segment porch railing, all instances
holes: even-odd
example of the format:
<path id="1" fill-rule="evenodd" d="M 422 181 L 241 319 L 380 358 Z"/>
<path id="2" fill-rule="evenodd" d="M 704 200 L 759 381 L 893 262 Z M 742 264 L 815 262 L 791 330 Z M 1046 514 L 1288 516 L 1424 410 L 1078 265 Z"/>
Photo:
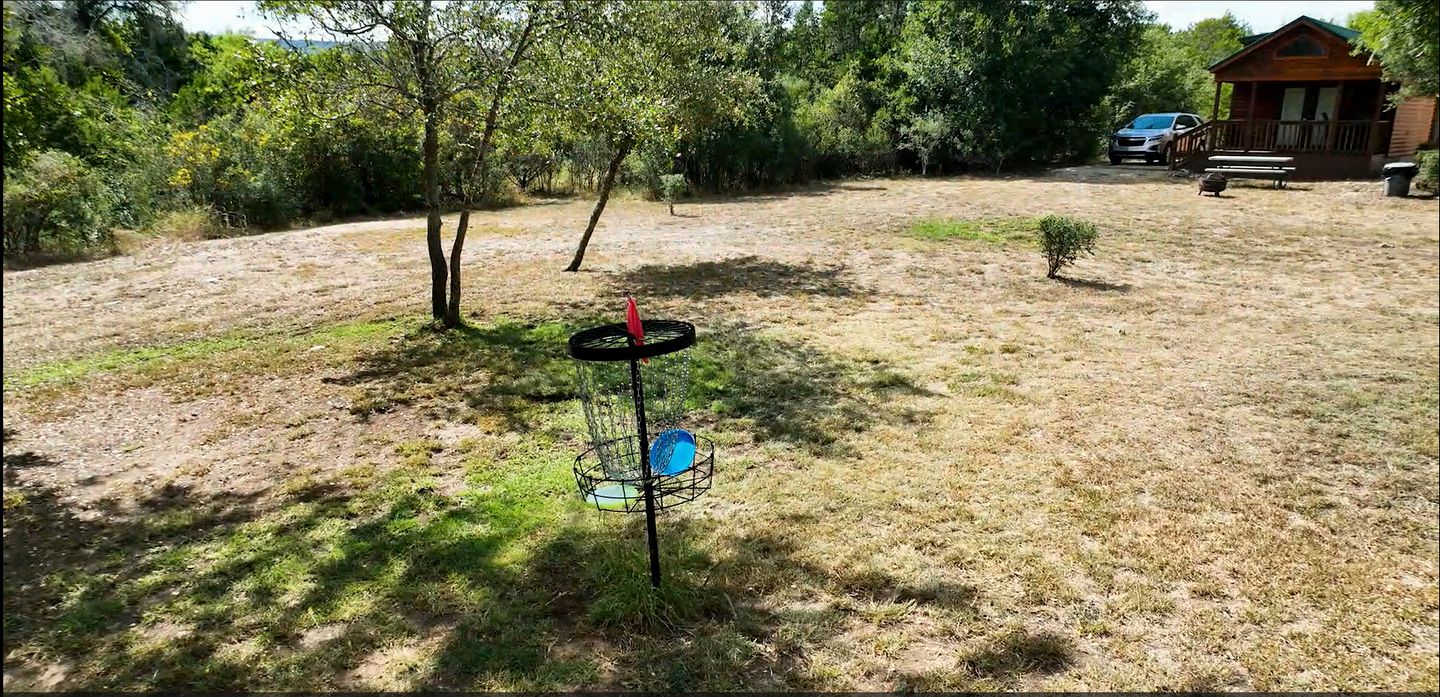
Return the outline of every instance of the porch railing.
<path id="1" fill-rule="evenodd" d="M 1270 119 L 1266 120 L 1219 120 L 1208 122 L 1177 137 L 1172 146 L 1172 153 L 1183 158 L 1195 153 L 1220 151 L 1237 152 L 1257 151 L 1287 153 L 1308 153 L 1346 155 L 1372 155 L 1383 146 L 1390 123 L 1355 120 L 1351 121 L 1287 120 Z"/>

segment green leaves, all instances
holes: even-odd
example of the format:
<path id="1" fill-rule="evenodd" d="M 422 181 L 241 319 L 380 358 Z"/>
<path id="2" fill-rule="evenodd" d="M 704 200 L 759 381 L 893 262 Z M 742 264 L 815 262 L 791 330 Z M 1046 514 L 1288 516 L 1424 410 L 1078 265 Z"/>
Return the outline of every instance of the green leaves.
<path id="1" fill-rule="evenodd" d="M 1141 35 L 1145 15 L 1138 3 L 1070 3 L 1057 0 L 1021 3 L 995 3 L 978 0 L 958 0 L 954 2 L 916 4 L 906 21 L 904 40 L 897 59 L 904 76 L 904 89 L 916 99 L 916 112 L 939 111 L 953 126 L 958 157 L 964 162 L 998 169 L 1008 163 L 1062 160 L 1090 154 L 1094 146 L 1095 117 L 1101 103 Z"/>
<path id="2" fill-rule="evenodd" d="M 1358 22 L 1361 33 L 1358 43 L 1361 48 L 1374 54 L 1380 60 L 1385 78 L 1401 84 L 1401 89 L 1394 99 L 1401 100 L 1414 96 L 1440 96 L 1440 15 L 1433 0 L 1376 0 L 1374 11 Z"/>
<path id="3" fill-rule="evenodd" d="M 1189 33 L 1203 24 L 1218 20 L 1205 20 L 1186 32 L 1172 32 L 1165 25 L 1152 25 L 1146 28 L 1142 38 L 1135 47 L 1135 54 L 1120 73 L 1105 102 L 1104 128 L 1113 128 L 1143 113 L 1180 111 L 1198 113 L 1209 113 L 1214 87 L 1213 78 L 1204 67 L 1208 61 L 1207 56 L 1223 50 L 1225 56 L 1230 52 L 1229 43 L 1201 51 Z M 1239 48 L 1239 40 L 1235 37 L 1233 47 Z"/>
<path id="4" fill-rule="evenodd" d="M 621 0 L 602 4 L 594 21 L 583 26 L 573 42 L 554 56 L 559 62 L 551 87 L 571 114 L 570 126 L 579 132 L 602 136 L 614 144 L 629 135 L 642 147 L 655 144 L 667 147 L 719 123 L 744 119 L 749 112 L 744 106 L 760 94 L 758 77 L 741 65 L 740 47 L 725 34 L 728 23 L 741 8 L 729 3 L 674 0 Z"/>
<path id="5" fill-rule="evenodd" d="M 77 157 L 58 151 L 45 151 L 36 156 L 22 170 L 6 170 L 3 205 L 5 254 L 69 253 L 82 250 L 91 245 L 108 245 L 111 240 L 107 222 L 115 202 L 113 194 L 97 172 Z"/>
<path id="6" fill-rule="evenodd" d="M 1047 278 L 1056 278 L 1060 269 L 1076 260 L 1080 255 L 1093 253 L 1093 247 L 1098 235 L 1096 227 L 1087 221 L 1061 216 L 1049 215 L 1040 219 L 1039 224 L 1040 235 L 1039 240 L 1041 249 L 1047 258 L 1048 266 Z"/>

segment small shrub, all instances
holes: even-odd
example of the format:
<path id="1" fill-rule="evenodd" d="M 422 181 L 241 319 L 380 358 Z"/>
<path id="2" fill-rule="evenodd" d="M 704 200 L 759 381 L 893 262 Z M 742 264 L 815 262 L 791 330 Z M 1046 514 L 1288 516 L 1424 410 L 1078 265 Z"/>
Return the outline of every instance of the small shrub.
<path id="1" fill-rule="evenodd" d="M 194 204 L 211 206 L 225 226 L 235 228 L 258 227 L 264 229 L 282 228 L 298 215 L 300 203 L 292 164 L 278 149 L 267 146 L 271 138 L 257 117 L 242 120 L 218 119 L 193 130 L 178 132 L 172 135 L 165 149 L 175 168 L 169 178 L 170 187 Z"/>
<path id="2" fill-rule="evenodd" d="M 1089 222 L 1066 217 L 1053 215 L 1041 218 L 1039 224 L 1041 248 L 1048 260 L 1048 278 L 1055 278 L 1061 268 L 1074 262 L 1080 254 L 1093 253 L 1093 246 L 1098 234 L 1096 227 Z"/>
<path id="3" fill-rule="evenodd" d="M 688 188 L 685 176 L 681 174 L 668 174 L 659 176 L 662 199 L 668 203 L 670 215 L 674 215 L 674 205 L 676 200 L 686 194 Z"/>
<path id="4" fill-rule="evenodd" d="M 1425 150 L 1417 152 L 1415 159 L 1420 171 L 1414 180 L 1414 184 L 1421 189 L 1432 192 L 1440 192 L 1440 150 Z"/>
<path id="5" fill-rule="evenodd" d="M 116 199 L 98 172 L 77 157 L 61 151 L 47 151 L 39 154 L 25 167 L 5 173 L 3 193 L 3 242 L 5 255 L 75 254 L 102 248 L 108 252 L 113 242 L 110 225 Z"/>

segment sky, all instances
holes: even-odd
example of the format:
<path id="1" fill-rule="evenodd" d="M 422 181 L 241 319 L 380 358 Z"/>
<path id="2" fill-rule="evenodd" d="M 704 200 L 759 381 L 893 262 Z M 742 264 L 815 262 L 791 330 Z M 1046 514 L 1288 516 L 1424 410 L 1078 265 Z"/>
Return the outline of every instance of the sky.
<path id="1" fill-rule="evenodd" d="M 1302 14 L 1319 19 L 1343 23 L 1351 13 L 1373 8 L 1373 0 L 1305 0 L 1291 1 L 1259 0 L 1147 0 L 1143 3 L 1156 14 L 1159 21 L 1179 30 L 1207 17 L 1217 17 L 1228 11 L 1251 26 L 1255 32 L 1271 31 Z M 190 30 L 217 33 L 236 31 L 262 37 L 274 37 L 250 0 L 195 0 L 184 7 L 182 14 L 185 27 Z"/>

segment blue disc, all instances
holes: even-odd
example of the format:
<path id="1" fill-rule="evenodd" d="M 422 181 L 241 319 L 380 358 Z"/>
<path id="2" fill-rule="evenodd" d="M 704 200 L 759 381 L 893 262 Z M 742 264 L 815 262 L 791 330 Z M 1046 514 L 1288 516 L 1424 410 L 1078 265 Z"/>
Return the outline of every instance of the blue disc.
<path id="1" fill-rule="evenodd" d="M 652 472 L 661 476 L 672 476 L 683 472 L 693 467 L 696 451 L 696 440 L 692 434 L 682 429 L 671 429 L 660 433 L 651 446 L 650 457 Z"/>

